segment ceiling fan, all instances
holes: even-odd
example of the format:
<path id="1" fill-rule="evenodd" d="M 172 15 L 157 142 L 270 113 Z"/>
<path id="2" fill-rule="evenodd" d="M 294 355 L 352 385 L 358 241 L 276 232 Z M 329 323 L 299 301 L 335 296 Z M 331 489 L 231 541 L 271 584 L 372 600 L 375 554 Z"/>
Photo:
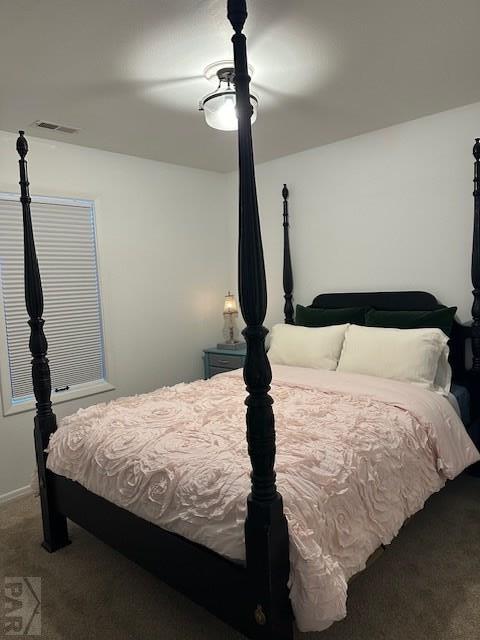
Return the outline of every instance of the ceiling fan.
<path id="1" fill-rule="evenodd" d="M 166 79 L 152 84 L 152 89 L 165 89 L 205 80 L 214 85 L 213 89 L 199 100 L 198 109 L 204 113 L 206 123 L 212 128 L 224 131 L 233 131 L 237 129 L 236 103 L 234 76 L 234 60 L 220 60 L 207 66 L 202 75 Z M 252 124 L 256 121 L 258 113 L 259 99 L 257 91 L 266 96 L 277 98 L 282 94 L 255 81 L 255 72 L 253 67 L 249 64 L 249 71 L 254 87 L 250 95 L 252 108 Z"/>

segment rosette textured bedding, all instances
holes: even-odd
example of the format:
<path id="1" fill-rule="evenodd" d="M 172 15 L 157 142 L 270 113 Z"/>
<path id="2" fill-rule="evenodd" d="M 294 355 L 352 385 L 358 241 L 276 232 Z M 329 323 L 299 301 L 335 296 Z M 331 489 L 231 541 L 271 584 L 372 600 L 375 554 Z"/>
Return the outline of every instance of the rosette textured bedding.
<path id="1" fill-rule="evenodd" d="M 272 390 L 277 432 L 277 484 L 283 496 L 290 537 L 290 596 L 299 630 L 319 632 L 346 615 L 347 583 L 351 576 L 363 569 L 370 554 L 382 544 L 389 544 L 407 518 L 422 508 L 426 499 L 480 457 L 448 399 L 412 384 L 361 375 L 274 365 Z M 90 407 L 61 420 L 49 444 L 48 469 L 80 483 L 89 490 L 155 524 L 204 545 L 239 563 L 245 560 L 243 529 L 250 482 L 250 466 L 245 438 L 245 392 L 241 372 L 231 372 L 206 381 L 183 384 Z"/>

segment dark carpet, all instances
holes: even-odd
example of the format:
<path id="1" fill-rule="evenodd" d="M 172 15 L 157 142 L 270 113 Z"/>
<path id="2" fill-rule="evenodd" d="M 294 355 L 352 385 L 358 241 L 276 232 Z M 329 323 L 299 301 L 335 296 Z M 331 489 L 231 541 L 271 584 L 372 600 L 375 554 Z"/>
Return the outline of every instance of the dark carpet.
<path id="1" fill-rule="evenodd" d="M 480 638 L 480 479 L 462 475 L 429 500 L 425 508 L 408 523 L 381 557 L 350 584 L 348 604 L 348 618 L 320 634 L 297 634 L 297 640 L 471 640 Z M 40 547 L 40 521 L 37 500 L 28 496 L 0 508 L 0 598 L 3 615 L 3 576 L 38 576 L 42 578 L 42 637 L 51 640 L 239 640 L 243 637 L 144 571 L 79 528 L 70 525 L 72 545 L 51 556 Z"/>

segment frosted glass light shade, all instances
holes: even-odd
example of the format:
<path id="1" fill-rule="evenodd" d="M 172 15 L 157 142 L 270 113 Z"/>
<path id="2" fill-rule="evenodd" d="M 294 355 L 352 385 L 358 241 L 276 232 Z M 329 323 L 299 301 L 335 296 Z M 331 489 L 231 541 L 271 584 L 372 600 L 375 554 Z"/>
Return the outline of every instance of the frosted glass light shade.
<path id="1" fill-rule="evenodd" d="M 225 91 L 211 96 L 203 103 L 203 109 L 207 124 L 213 128 L 225 131 L 233 131 L 238 129 L 238 121 L 236 107 L 236 97 L 234 91 Z M 253 110 L 251 121 L 252 125 L 256 121 L 258 108 L 258 103 L 255 97 L 251 95 L 251 103 Z"/>

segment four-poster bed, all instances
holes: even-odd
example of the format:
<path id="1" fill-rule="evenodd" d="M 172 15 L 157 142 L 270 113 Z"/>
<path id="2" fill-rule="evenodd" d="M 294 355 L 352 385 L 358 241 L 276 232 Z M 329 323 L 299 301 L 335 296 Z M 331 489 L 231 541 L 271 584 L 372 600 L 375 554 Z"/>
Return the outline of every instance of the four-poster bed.
<path id="1" fill-rule="evenodd" d="M 247 501 L 244 535 L 244 562 L 232 561 L 203 544 L 161 527 L 47 467 L 47 459 L 58 457 L 55 448 L 47 455 L 46 449 L 59 433 L 52 408 L 50 374 L 47 356 L 47 343 L 43 330 L 43 297 L 31 222 L 29 187 L 26 163 L 28 147 L 22 131 L 17 142 L 20 167 L 21 200 L 23 209 L 25 262 L 25 290 L 27 310 L 30 318 L 33 386 L 37 404 L 34 429 L 43 523 L 44 547 L 52 553 L 68 544 L 67 518 L 77 523 L 203 606 L 253 640 L 291 640 L 293 636 L 293 619 L 289 593 L 290 560 L 289 555 L 289 532 L 282 499 L 276 488 L 276 431 L 270 389 L 272 374 L 265 348 L 266 281 L 256 191 L 250 116 L 249 83 L 245 37 L 242 32 L 247 15 L 245 0 L 228 0 L 228 16 L 234 30 L 235 86 L 237 92 L 240 190 L 239 223 L 239 292 L 241 309 L 246 325 L 244 332 L 247 354 L 243 374 L 247 389 L 246 414 L 248 453 L 251 464 L 251 494 L 242 499 Z M 452 339 L 452 363 L 456 376 L 470 386 L 475 395 L 480 365 L 480 237 L 479 149 L 477 140 L 476 163 L 475 230 L 473 273 L 475 286 L 474 325 L 471 330 L 458 326 Z M 284 208 L 284 267 L 285 323 L 293 324 L 293 282 L 288 233 L 288 188 L 283 188 Z M 428 293 L 400 294 L 365 294 L 369 300 L 381 296 L 396 308 L 397 303 L 403 308 L 429 308 L 436 303 Z M 471 372 L 466 371 L 460 352 L 468 335 L 473 337 L 474 366 Z M 316 302 L 337 306 L 353 302 L 352 294 L 317 297 Z M 193 389 L 205 389 L 197 385 L 216 384 L 231 390 L 232 379 L 220 376 L 221 380 L 191 384 Z"/>

